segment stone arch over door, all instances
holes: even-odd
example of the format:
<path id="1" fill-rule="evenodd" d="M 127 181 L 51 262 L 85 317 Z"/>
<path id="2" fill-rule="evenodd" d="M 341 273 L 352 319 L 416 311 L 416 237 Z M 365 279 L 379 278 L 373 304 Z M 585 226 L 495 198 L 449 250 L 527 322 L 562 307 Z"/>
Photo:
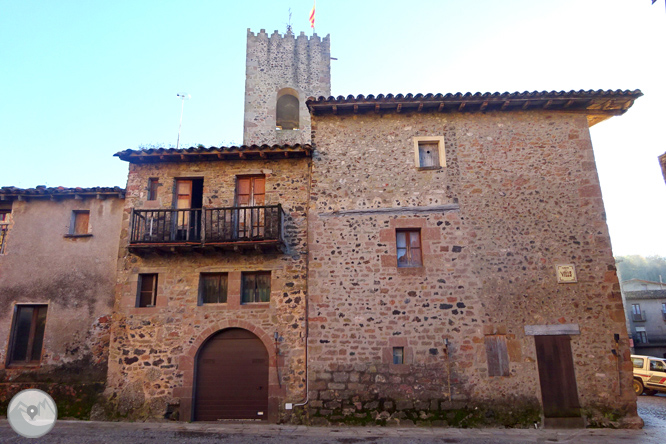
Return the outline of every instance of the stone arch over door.
<path id="1" fill-rule="evenodd" d="M 252 333 L 262 342 L 268 355 L 268 411 L 266 415 L 267 421 L 275 423 L 278 419 L 279 402 L 285 395 L 285 389 L 279 385 L 277 373 L 275 347 L 272 337 L 260 328 L 243 321 L 224 321 L 207 328 L 192 342 L 186 345 L 184 354 L 179 357 L 178 362 L 179 370 L 183 372 L 183 386 L 174 389 L 173 396 L 180 399 L 180 420 L 185 421 L 195 420 L 194 411 L 195 382 L 196 376 L 196 361 L 200 350 L 207 341 L 222 331 L 230 329 L 242 329 Z M 281 368 L 284 364 L 282 358 L 278 357 L 278 364 Z"/>

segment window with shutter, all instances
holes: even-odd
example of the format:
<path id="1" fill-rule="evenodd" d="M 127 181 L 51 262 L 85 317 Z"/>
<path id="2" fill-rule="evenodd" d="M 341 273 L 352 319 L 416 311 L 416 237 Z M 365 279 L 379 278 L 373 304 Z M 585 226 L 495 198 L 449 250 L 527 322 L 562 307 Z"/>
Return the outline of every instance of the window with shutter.
<path id="1" fill-rule="evenodd" d="M 444 144 L 444 137 L 429 137 L 413 137 L 414 147 L 415 165 L 419 170 L 438 169 L 446 167 L 446 160 Z"/>

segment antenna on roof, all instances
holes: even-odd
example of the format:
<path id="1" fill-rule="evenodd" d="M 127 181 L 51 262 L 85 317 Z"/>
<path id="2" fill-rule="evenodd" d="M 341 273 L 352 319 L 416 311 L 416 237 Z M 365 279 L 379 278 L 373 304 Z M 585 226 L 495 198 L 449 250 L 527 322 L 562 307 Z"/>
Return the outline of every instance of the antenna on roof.
<path id="1" fill-rule="evenodd" d="M 286 33 L 288 34 L 292 33 L 292 28 L 291 21 L 292 15 L 291 8 L 289 8 L 288 11 L 288 19 Z"/>
<path id="2" fill-rule="evenodd" d="M 183 92 L 181 93 L 177 93 L 177 97 L 181 97 L 181 112 L 179 126 L 177 142 L 177 145 L 176 149 L 179 149 L 179 142 L 182 124 L 182 120 L 184 105 L 184 101 L 191 98 L 191 95 Z"/>

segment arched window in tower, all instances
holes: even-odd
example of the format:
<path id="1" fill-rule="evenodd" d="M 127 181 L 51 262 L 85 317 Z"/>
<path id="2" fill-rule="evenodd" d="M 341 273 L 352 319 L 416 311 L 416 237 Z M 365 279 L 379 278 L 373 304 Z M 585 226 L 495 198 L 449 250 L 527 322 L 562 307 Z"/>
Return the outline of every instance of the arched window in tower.
<path id="1" fill-rule="evenodd" d="M 288 88 L 284 88 L 278 92 L 278 95 L 276 109 L 276 129 L 285 130 L 297 130 L 299 127 L 299 103 L 298 94 L 294 89 Z"/>

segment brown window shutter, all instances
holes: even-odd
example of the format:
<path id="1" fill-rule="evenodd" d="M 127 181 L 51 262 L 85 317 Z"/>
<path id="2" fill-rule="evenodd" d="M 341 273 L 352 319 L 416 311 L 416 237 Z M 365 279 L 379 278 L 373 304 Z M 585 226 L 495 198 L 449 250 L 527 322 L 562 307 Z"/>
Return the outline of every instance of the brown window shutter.
<path id="1" fill-rule="evenodd" d="M 490 336 L 485 336 L 485 342 L 488 365 L 488 372 L 489 376 L 510 376 L 508 355 L 506 339 L 506 335 L 492 335 Z"/>
<path id="2" fill-rule="evenodd" d="M 75 223 L 74 230 L 73 234 L 88 234 L 89 220 L 89 212 L 85 211 L 86 212 L 75 212 Z"/>

